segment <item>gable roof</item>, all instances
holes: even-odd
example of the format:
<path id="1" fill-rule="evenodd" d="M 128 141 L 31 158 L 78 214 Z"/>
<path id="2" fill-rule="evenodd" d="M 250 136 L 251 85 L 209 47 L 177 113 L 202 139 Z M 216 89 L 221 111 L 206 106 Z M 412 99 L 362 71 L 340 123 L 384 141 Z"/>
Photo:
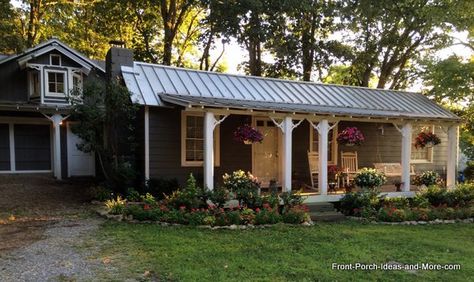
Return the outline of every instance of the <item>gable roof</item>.
<path id="1" fill-rule="evenodd" d="M 122 66 L 122 74 L 126 85 L 133 95 L 133 99 L 139 104 L 153 106 L 165 106 L 169 103 L 184 106 L 198 106 L 249 109 L 341 115 L 423 119 L 460 120 L 457 116 L 430 100 L 420 93 L 327 84 L 228 74 L 187 69 L 139 62 L 135 62 L 133 67 Z"/>
<path id="2" fill-rule="evenodd" d="M 89 70 L 93 67 L 105 73 L 105 69 L 94 61 L 88 58 L 77 51 L 71 48 L 56 38 L 53 38 L 49 40 L 44 42 L 24 51 L 24 52 L 4 58 L 0 58 L 0 65 L 17 58 L 19 64 L 21 65 L 25 63 L 29 60 L 33 58 L 41 55 L 50 51 L 55 50 L 61 53 L 85 68 Z"/>

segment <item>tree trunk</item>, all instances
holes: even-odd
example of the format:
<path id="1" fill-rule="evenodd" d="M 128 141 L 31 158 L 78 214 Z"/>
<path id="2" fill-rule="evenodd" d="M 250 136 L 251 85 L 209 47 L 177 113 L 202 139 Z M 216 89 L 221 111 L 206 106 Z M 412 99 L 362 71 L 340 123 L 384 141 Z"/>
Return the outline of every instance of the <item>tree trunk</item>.
<path id="1" fill-rule="evenodd" d="M 248 45 L 249 61 L 249 69 L 250 75 L 257 76 L 262 76 L 261 48 L 261 44 L 259 34 L 255 32 L 251 32 L 249 35 L 248 42 L 247 47 Z M 249 25 L 251 30 L 260 30 L 260 20 L 258 14 L 253 12 L 251 16 Z"/>

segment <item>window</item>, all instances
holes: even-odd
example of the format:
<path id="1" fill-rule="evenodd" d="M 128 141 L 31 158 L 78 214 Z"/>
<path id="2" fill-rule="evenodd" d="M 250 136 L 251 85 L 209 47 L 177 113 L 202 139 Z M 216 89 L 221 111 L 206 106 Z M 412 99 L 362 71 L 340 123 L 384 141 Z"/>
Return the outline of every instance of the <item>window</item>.
<path id="1" fill-rule="evenodd" d="M 47 92 L 46 90 L 47 95 L 54 96 L 64 96 L 66 93 L 65 89 L 66 91 L 65 82 L 66 72 L 62 71 L 51 71 L 47 70 L 46 72 L 47 84 Z"/>
<path id="2" fill-rule="evenodd" d="M 61 66 L 61 56 L 57 54 L 51 54 L 50 57 L 50 65 L 59 66 Z"/>
<path id="3" fill-rule="evenodd" d="M 29 73 L 29 93 L 30 97 L 39 97 L 40 95 L 40 81 L 39 72 L 37 71 L 32 71 L 30 72 Z"/>
<path id="4" fill-rule="evenodd" d="M 334 128 L 329 131 L 328 136 L 328 164 L 338 165 L 337 164 L 337 141 L 338 127 L 337 124 Z M 317 152 L 318 152 L 319 148 L 319 136 L 318 131 L 311 126 L 310 127 L 310 151 Z M 331 123 L 330 126 L 332 126 Z"/>
<path id="5" fill-rule="evenodd" d="M 73 76 L 73 90 L 77 92 L 81 92 L 82 90 L 82 75 L 79 73 L 74 73 Z"/>
<path id="6" fill-rule="evenodd" d="M 182 139 L 182 148 L 181 152 L 182 158 L 182 166 L 202 166 L 204 158 L 204 116 L 200 114 L 192 114 L 183 112 L 182 115 L 181 127 Z M 219 166 L 219 126 L 217 126 L 214 131 L 214 158 L 215 166 Z"/>
<path id="7" fill-rule="evenodd" d="M 416 148 L 415 145 L 415 140 L 419 132 L 423 131 L 432 132 L 434 133 L 434 126 L 430 125 L 414 125 L 412 131 L 412 140 L 411 161 L 413 163 L 431 163 L 433 159 L 433 148 L 423 147 L 425 148 Z"/>

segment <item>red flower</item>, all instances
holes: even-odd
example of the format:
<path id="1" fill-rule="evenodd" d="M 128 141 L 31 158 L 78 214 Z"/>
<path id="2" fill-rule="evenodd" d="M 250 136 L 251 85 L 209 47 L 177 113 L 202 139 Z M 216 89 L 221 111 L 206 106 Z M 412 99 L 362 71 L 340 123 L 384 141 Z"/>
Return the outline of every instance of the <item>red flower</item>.
<path id="1" fill-rule="evenodd" d="M 151 209 L 150 205 L 146 204 L 144 204 L 143 209 L 146 210 L 150 210 Z"/>
<path id="2" fill-rule="evenodd" d="M 180 206 L 179 209 L 181 210 L 185 210 L 186 208 L 186 206 Z"/>
<path id="3" fill-rule="evenodd" d="M 256 207 L 255 212 L 259 213 L 257 212 L 260 212 L 260 210 L 261 209 L 257 208 Z"/>

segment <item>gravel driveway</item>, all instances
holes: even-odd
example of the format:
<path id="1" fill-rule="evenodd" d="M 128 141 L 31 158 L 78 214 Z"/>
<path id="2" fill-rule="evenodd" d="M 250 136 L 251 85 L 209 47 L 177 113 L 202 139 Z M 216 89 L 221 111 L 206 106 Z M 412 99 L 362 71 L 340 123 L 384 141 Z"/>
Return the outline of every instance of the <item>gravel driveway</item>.
<path id="1" fill-rule="evenodd" d="M 76 182 L 58 182 L 47 175 L 40 176 L 36 175 L 28 176 L 0 176 L 0 241 L 0 281 L 89 281 L 94 280 L 94 271 L 101 263 L 97 257 L 99 246 L 90 243 L 91 236 L 103 221 L 92 213 L 86 191 L 90 184 L 86 181 Z"/>

